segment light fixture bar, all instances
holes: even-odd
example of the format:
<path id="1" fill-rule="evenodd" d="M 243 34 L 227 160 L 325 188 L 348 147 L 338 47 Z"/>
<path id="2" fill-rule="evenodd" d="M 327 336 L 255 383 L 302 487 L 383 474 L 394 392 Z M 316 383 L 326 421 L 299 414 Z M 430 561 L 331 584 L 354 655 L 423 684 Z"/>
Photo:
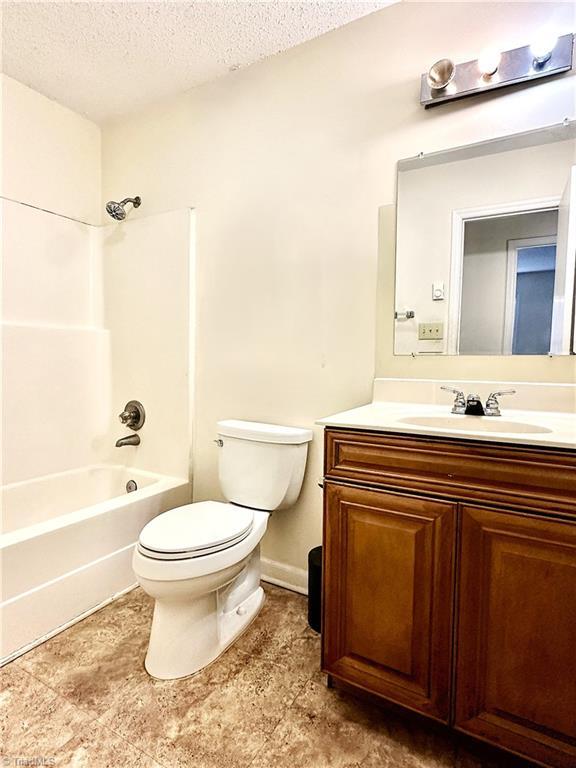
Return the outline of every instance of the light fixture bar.
<path id="1" fill-rule="evenodd" d="M 428 81 L 428 73 L 422 73 L 420 103 L 426 108 L 469 96 L 516 84 L 529 82 L 568 71 L 572 68 L 574 35 L 570 33 L 558 38 L 547 60 L 541 63 L 537 61 L 530 45 L 502 52 L 496 71 L 488 77 L 481 72 L 478 60 L 471 61 L 455 65 L 454 76 L 444 88 L 432 88 Z"/>

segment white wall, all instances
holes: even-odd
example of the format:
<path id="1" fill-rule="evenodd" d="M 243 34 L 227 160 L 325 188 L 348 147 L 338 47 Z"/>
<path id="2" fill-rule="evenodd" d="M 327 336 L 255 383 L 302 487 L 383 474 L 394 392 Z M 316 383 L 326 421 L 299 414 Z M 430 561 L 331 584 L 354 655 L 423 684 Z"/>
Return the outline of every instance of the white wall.
<path id="1" fill-rule="evenodd" d="M 2 76 L 2 194 L 6 199 L 1 201 L 2 231 L 2 482 L 7 483 L 71 468 L 99 460 L 92 441 L 108 427 L 109 389 L 106 385 L 109 377 L 108 334 L 97 324 L 94 276 L 97 259 L 94 227 L 82 222 L 97 222 L 100 217 L 100 129 L 96 125 L 6 76 Z"/>
<path id="2" fill-rule="evenodd" d="M 110 368 L 109 335 L 99 322 L 99 299 L 95 279 L 100 262 L 96 228 L 22 203 L 1 200 L 2 234 L 2 306 L 1 317 L 2 379 L 2 483 L 10 483 L 98 462 L 103 457 L 96 440 L 108 430 L 110 406 Z"/>
<path id="3" fill-rule="evenodd" d="M 191 438 L 190 415 L 191 338 L 194 325 L 191 316 L 191 248 L 194 237 L 189 209 L 99 227 L 103 208 L 100 189 L 100 128 L 10 78 L 3 77 L 3 196 L 2 205 L 2 483 L 12 483 L 105 460 L 187 478 Z M 128 399 L 143 401 L 149 418 L 141 432 L 142 446 L 116 449 L 113 443 L 128 432 L 117 419 Z"/>
<path id="4" fill-rule="evenodd" d="M 395 331 L 395 353 L 446 352 L 449 329 L 449 307 L 451 298 L 452 216 L 454 210 L 482 208 L 491 205 L 502 205 L 550 197 L 560 198 L 568 179 L 570 168 L 576 160 L 576 141 L 569 140 L 527 148 L 512 150 L 415 169 L 403 170 L 398 177 L 397 259 L 396 268 L 396 310 L 410 309 L 416 312 L 412 321 L 397 321 Z M 440 341 L 418 341 L 418 323 L 443 322 L 444 338 Z M 445 282 L 445 301 L 432 301 L 432 284 L 435 280 Z M 504 290 L 503 282 L 495 285 Z M 416 217 L 419 225 L 413 226 Z"/>
<path id="5" fill-rule="evenodd" d="M 419 105 L 419 77 L 433 61 L 448 54 L 458 61 L 468 60 L 489 44 L 524 45 L 544 23 L 556 22 L 561 31 L 573 31 L 573 7 L 562 3 L 402 3 L 132 117 L 104 127 L 103 200 L 125 193 L 142 195 L 143 203 L 136 216 L 189 206 L 197 211 L 198 361 L 194 431 L 195 497 L 219 498 L 216 468 L 215 423 L 220 417 L 235 417 L 309 426 L 318 417 L 369 401 L 374 373 L 378 223 L 378 208 L 394 202 L 397 159 L 560 121 L 574 112 L 574 77 L 569 76 L 482 99 L 472 99 L 426 111 Z M 266 557 L 305 569 L 307 550 L 321 539 L 321 493 L 315 482 L 322 471 L 321 431 L 317 428 L 303 494 L 296 507 L 274 515 L 262 546 Z M 568 380 L 574 370 L 567 360 L 523 367 L 502 365 L 498 358 L 482 359 L 482 377 Z M 391 327 L 381 355 L 385 375 L 434 376 L 434 361 L 393 358 Z M 463 378 L 474 372 L 458 359 L 450 370 Z M 388 260 L 385 287 L 393 283 L 393 260 Z"/>
<path id="6" fill-rule="evenodd" d="M 88 223 L 97 224 L 101 218 L 101 131 L 97 125 L 2 73 L 1 78 L 2 155 L 1 196 L 25 203 Z"/>

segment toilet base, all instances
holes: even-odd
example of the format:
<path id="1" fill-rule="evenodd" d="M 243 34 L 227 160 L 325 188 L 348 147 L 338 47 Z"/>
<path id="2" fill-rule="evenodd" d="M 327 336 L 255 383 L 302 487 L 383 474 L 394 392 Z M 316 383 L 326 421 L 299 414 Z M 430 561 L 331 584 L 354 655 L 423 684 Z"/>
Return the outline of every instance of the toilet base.
<path id="1" fill-rule="evenodd" d="M 236 610 L 223 614 L 221 618 L 222 635 L 221 642 L 221 648 L 216 657 L 224 653 L 240 635 L 244 633 L 257 616 L 264 604 L 265 600 L 265 594 L 262 587 L 258 587 L 258 589 L 241 603 Z"/>
<path id="2" fill-rule="evenodd" d="M 142 587 L 156 598 L 148 650 L 144 664 L 147 672 L 154 678 L 165 680 L 183 678 L 197 673 L 214 661 L 245 631 L 258 614 L 265 600 L 264 592 L 260 584 L 259 553 L 257 549 L 249 558 L 236 566 L 212 575 L 213 590 L 203 594 L 190 594 L 192 583 L 185 581 L 170 585 L 168 594 L 159 594 L 147 580 L 141 580 Z M 199 586 L 198 580 L 194 580 L 194 587 Z"/>

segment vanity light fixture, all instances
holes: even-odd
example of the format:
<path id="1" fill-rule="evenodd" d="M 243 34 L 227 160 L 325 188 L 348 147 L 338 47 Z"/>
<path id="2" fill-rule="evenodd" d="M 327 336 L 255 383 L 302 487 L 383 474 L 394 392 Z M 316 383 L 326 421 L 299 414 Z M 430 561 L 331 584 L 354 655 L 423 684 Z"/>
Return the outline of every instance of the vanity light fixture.
<path id="1" fill-rule="evenodd" d="M 444 89 L 454 78 L 456 69 L 454 62 L 447 58 L 443 58 L 434 63 L 430 68 L 427 75 L 427 83 L 432 90 Z"/>
<path id="2" fill-rule="evenodd" d="M 558 42 L 558 36 L 549 30 L 544 30 L 532 44 L 531 49 L 534 59 L 534 67 L 540 67 L 549 61 Z"/>
<path id="3" fill-rule="evenodd" d="M 494 75 L 498 70 L 501 58 L 501 53 L 494 49 L 488 48 L 481 53 L 478 59 L 478 68 L 480 72 L 485 79 L 488 79 Z"/>
<path id="4" fill-rule="evenodd" d="M 534 81 L 568 71 L 572 68 L 574 35 L 569 33 L 559 37 L 546 28 L 531 45 L 500 52 L 492 48 L 482 52 L 477 60 L 473 60 L 456 65 L 449 58 L 439 59 L 421 78 L 420 103 L 426 108 L 469 96 L 475 95 L 497 88 Z"/>

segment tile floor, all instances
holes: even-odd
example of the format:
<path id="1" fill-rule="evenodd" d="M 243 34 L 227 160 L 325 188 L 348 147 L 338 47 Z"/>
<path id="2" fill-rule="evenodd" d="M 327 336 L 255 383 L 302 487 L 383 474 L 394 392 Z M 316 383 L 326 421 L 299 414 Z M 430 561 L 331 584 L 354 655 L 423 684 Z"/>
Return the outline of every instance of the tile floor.
<path id="1" fill-rule="evenodd" d="M 319 636 L 306 626 L 306 598 L 266 584 L 267 601 L 257 620 L 231 650 L 198 676 L 178 681 L 162 682 L 149 678 L 143 668 L 152 604 L 140 589 L 128 594 L 0 670 L 1 734 L 0 765 L 46 765 L 100 768 L 180 768 L 432 768 L 496 768 L 528 765 L 499 755 L 481 756 L 479 747 L 436 730 L 433 726 L 360 701 L 346 693 L 327 689 L 319 669 Z"/>

